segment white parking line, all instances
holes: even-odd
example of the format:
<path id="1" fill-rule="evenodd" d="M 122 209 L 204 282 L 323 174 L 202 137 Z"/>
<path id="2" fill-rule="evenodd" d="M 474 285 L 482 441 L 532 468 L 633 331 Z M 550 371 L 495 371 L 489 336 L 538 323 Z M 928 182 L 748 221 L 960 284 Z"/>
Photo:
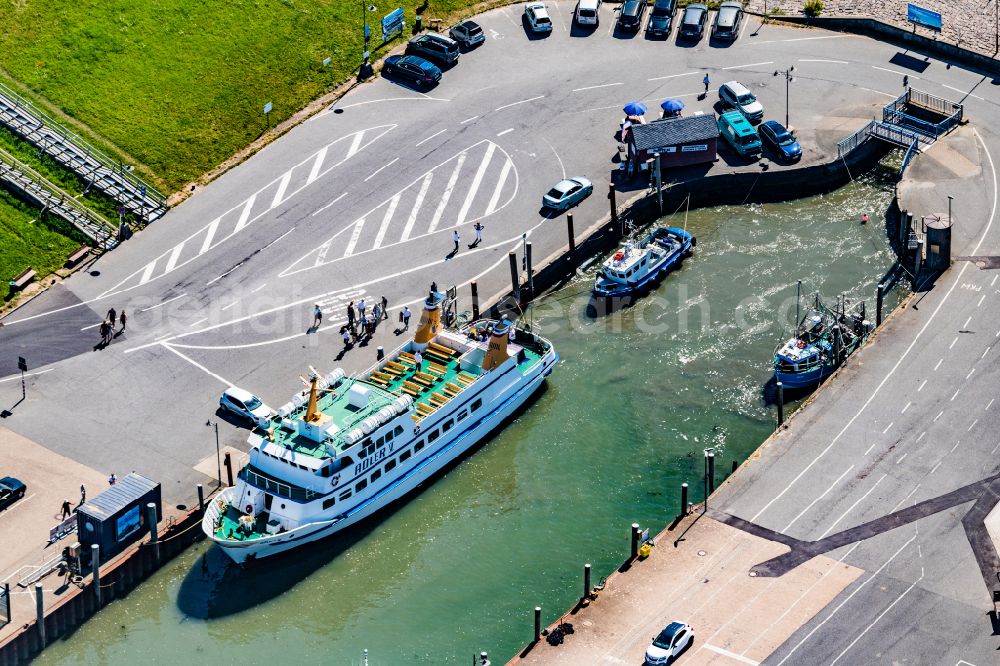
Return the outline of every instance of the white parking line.
<path id="1" fill-rule="evenodd" d="M 954 346 L 957 342 L 959 338 L 957 335 L 949 346 L 949 349 L 953 348 Z"/>
<path id="2" fill-rule="evenodd" d="M 967 430 L 967 432 L 969 432 L 977 425 L 978 421 L 978 419 L 974 420 Z"/>
<path id="3" fill-rule="evenodd" d="M 960 440 L 955 442 L 957 443 L 951 448 L 950 453 L 952 453 L 957 449 L 960 444 Z"/>
<path id="4" fill-rule="evenodd" d="M 918 437 L 916 441 L 916 442 L 920 442 L 926 434 L 926 431 L 923 431 Z"/>
<path id="5" fill-rule="evenodd" d="M 573 89 L 572 88 L 572 92 L 578 92 L 609 87 L 625 85 L 619 81 L 615 83 L 610 83 L 590 86 Z"/>
<path id="6" fill-rule="evenodd" d="M 989 410 L 989 409 L 995 401 L 995 399 L 991 399 L 984 409 L 984 411 Z"/>
<path id="7" fill-rule="evenodd" d="M 943 361 L 943 356 L 937 363 L 934 367 L 934 369 L 932 370 L 936 371 L 939 367 Z"/>
<path id="8" fill-rule="evenodd" d="M 724 70 L 742 69 L 747 68 L 758 66 L 767 65 L 773 64 L 773 61 L 762 62 L 738 65 L 727 67 L 721 68 Z"/>
<path id="9" fill-rule="evenodd" d="M 31 373 L 26 373 L 22 376 L 27 377 L 41 375 L 51 371 L 55 368 L 50 368 L 45 370 L 37 372 Z M 21 375 L 16 375 L 11 377 L 0 379 L 0 383 L 4 382 L 13 381 L 21 379 Z"/>
<path id="10" fill-rule="evenodd" d="M 507 129 L 502 131 L 497 134 L 497 137 L 503 136 L 514 131 L 514 128 L 509 128 Z"/>
<path id="11" fill-rule="evenodd" d="M 540 95 L 535 97 L 511 103 L 498 107 L 493 111 L 498 111 L 513 107 L 522 104 L 534 101 L 541 99 L 545 97 L 545 95 Z"/>
<path id="12" fill-rule="evenodd" d="M 476 115 L 466 119 L 460 122 L 460 124 L 466 124 L 470 122 L 471 122 L 479 117 L 480 116 Z"/>
<path id="13" fill-rule="evenodd" d="M 967 329 L 970 322 L 971 322 L 972 316 L 969 316 L 966 321 L 962 328 L 963 329 Z"/>
<path id="14" fill-rule="evenodd" d="M 424 143 L 434 138 L 447 131 L 447 128 L 444 128 L 428 137 L 415 144 L 415 147 L 418 147 Z"/>
<path id="15" fill-rule="evenodd" d="M 894 422 L 890 422 L 890 424 L 886 426 L 886 428 L 882 431 L 882 435 L 883 434 L 887 433 L 890 428 L 894 425 Z"/>
<path id="16" fill-rule="evenodd" d="M 977 303 L 977 308 L 981 306 L 986 296 L 986 294 L 983 294 Z"/>
<path id="17" fill-rule="evenodd" d="M 687 73 L 669 75 L 658 77 L 648 78 L 647 81 L 656 81 L 670 79 L 680 77 L 693 75 L 700 74 L 700 71 L 693 71 L 691 72 L 685 72 Z"/>
<path id="18" fill-rule="evenodd" d="M 932 421 L 932 422 L 936 422 L 943 414 L 943 410 L 936 415 Z"/>
<path id="19" fill-rule="evenodd" d="M 907 403 L 901 411 L 901 414 L 905 413 L 912 404 L 913 403 L 908 401 Z"/>
<path id="20" fill-rule="evenodd" d="M 186 296 L 186 292 L 184 293 L 155 305 L 139 310 L 140 313 L 144 312 L 161 307 Z"/>
<path id="21" fill-rule="evenodd" d="M 950 400 L 953 401 L 955 400 L 961 389 L 957 389 L 953 395 Z"/>
<path id="22" fill-rule="evenodd" d="M 914 75 L 910 75 L 904 72 L 872 65 L 871 67 L 874 69 L 886 72 L 895 74 L 901 76 L 907 76 L 911 79 L 916 80 L 920 80 L 920 78 Z"/>
<path id="23" fill-rule="evenodd" d="M 797 515 L 785 526 L 782 532 L 787 533 L 788 531 L 795 523 L 801 517 L 807 512 L 820 500 L 833 490 L 839 483 L 856 465 L 852 465 L 844 471 L 823 493 L 815 498 Z"/>
<path id="24" fill-rule="evenodd" d="M 970 370 L 965 379 L 968 380 L 976 370 L 975 368 L 974 368 Z"/>
<path id="25" fill-rule="evenodd" d="M 759 662 L 753 660 L 743 656 L 713 645 L 707 643 L 702 646 L 708 650 L 727 657 L 739 662 L 753 666 L 758 666 Z"/>
<path id="26" fill-rule="evenodd" d="M 363 182 L 366 182 L 375 176 L 383 170 L 391 166 L 400 159 L 397 157 L 393 159 L 393 160 L 379 168 L 371 174 L 366 178 L 365 178 Z"/>
<path id="27" fill-rule="evenodd" d="M 905 458 L 908 454 L 909 453 L 905 453 L 899 458 L 898 458 L 895 464 L 899 465 Z"/>
<path id="28" fill-rule="evenodd" d="M 203 318 L 198 320 L 188 325 L 189 327 L 193 327 L 198 325 L 208 320 L 208 319 L 209 318 L 205 317 Z"/>
<path id="29" fill-rule="evenodd" d="M 833 666 L 869 631 L 900 601 L 924 578 L 924 570 L 921 566 L 921 576 L 915 581 L 877 616 L 834 660 L 829 665 Z"/>
<path id="30" fill-rule="evenodd" d="M 943 461 L 939 461 L 938 463 L 934 465 L 932 469 L 930 470 L 929 474 L 933 474 L 939 467 Z"/>
<path id="31" fill-rule="evenodd" d="M 881 482 L 883 480 L 887 477 L 887 474 L 883 474 L 867 492 L 859 498 L 822 533 L 819 538 L 820 540 L 824 538 L 833 530 L 836 525 L 848 515 L 865 499 L 870 495 Z"/>
<path id="32" fill-rule="evenodd" d="M 819 59 L 799 59 L 798 62 L 817 62 L 837 64 L 849 64 L 848 61 L 837 60 Z"/>
<path id="33" fill-rule="evenodd" d="M 332 206 L 342 199 L 347 195 L 347 192 L 344 192 L 336 198 L 320 208 L 315 211 L 311 216 L 315 216 L 323 211 Z"/>
<path id="34" fill-rule="evenodd" d="M 985 101 L 984 98 L 967 91 L 962 90 L 946 84 L 940 84 L 944 87 L 968 96 L 981 100 Z"/>
<path id="35" fill-rule="evenodd" d="M 920 385 L 917 390 L 917 392 L 923 391 L 922 390 L 927 383 L 928 380 L 926 378 Z"/>

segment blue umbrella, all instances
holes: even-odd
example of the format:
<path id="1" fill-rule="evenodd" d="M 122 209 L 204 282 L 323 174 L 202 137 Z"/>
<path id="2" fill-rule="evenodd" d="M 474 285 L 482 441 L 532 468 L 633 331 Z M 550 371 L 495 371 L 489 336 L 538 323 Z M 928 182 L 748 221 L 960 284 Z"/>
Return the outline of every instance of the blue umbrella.
<path id="1" fill-rule="evenodd" d="M 641 116 L 645 114 L 648 108 L 641 102 L 630 102 L 622 109 L 627 116 Z"/>
<path id="2" fill-rule="evenodd" d="M 684 104 L 681 100 L 672 98 L 664 101 L 660 105 L 663 110 L 670 112 L 678 112 L 684 108 Z"/>

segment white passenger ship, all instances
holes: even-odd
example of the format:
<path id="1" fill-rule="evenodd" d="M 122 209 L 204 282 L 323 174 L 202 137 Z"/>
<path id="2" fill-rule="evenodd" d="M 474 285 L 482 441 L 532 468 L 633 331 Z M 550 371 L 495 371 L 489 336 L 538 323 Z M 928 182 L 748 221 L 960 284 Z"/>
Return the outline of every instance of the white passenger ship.
<path id="1" fill-rule="evenodd" d="M 487 436 L 533 394 L 552 371 L 559 357 L 549 342 L 506 321 L 481 320 L 456 331 L 440 327 L 442 294 L 432 293 L 426 299 L 415 337 L 358 377 L 347 377 L 339 368 L 323 378 L 314 373 L 307 387 L 281 408 L 267 430 L 256 429 L 249 439 L 252 449 L 234 487 L 226 488 L 207 509 L 202 524 L 204 532 L 238 563 L 277 554 L 330 535 L 361 520 L 410 491 Z"/>

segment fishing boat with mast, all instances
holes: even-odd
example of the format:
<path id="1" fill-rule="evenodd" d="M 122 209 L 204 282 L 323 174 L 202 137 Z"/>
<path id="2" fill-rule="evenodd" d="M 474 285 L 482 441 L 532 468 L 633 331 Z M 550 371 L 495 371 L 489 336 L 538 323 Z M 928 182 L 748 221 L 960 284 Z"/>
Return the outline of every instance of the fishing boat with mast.
<path id="1" fill-rule="evenodd" d="M 643 292 L 681 264 L 682 260 L 691 254 L 697 243 L 697 239 L 684 229 L 669 227 L 656 227 L 639 239 L 626 241 L 611 257 L 604 261 L 595 279 L 593 294 L 600 298 L 632 296 Z"/>
<path id="2" fill-rule="evenodd" d="M 340 368 L 323 376 L 313 369 L 304 389 L 294 394 L 265 428 L 256 428 L 249 438 L 250 454 L 233 487 L 225 489 L 207 508 L 202 523 L 203 532 L 237 563 L 267 557 L 326 537 L 362 520 L 411 491 L 495 431 L 541 386 L 559 359 L 550 342 L 506 320 L 479 320 L 456 330 L 441 327 L 442 293 L 431 292 L 426 299 L 415 336 L 367 370 L 349 378 Z"/>
<path id="3" fill-rule="evenodd" d="M 777 348 L 774 354 L 774 371 L 776 380 L 788 389 L 803 389 L 813 387 L 833 373 L 847 358 L 861 347 L 874 328 L 865 316 L 865 305 L 862 300 L 850 305 L 844 296 L 839 297 L 834 307 L 825 306 L 817 292 L 813 306 L 799 319 L 799 300 L 797 292 L 796 307 L 796 319 L 799 323 L 793 336 Z"/>

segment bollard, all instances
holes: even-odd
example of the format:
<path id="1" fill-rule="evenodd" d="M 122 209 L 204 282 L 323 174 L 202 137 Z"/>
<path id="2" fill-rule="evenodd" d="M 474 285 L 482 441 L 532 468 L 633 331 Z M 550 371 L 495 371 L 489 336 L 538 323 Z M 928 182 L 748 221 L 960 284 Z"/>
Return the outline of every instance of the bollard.
<path id="1" fill-rule="evenodd" d="M 479 304 L 478 287 L 477 283 L 474 279 L 471 283 L 472 313 L 472 321 L 477 321 L 480 315 Z"/>
<path id="2" fill-rule="evenodd" d="M 568 234 L 569 252 L 572 259 L 575 255 L 576 246 L 575 243 L 575 237 L 573 221 L 573 214 L 568 212 L 566 217 L 567 223 L 567 230 Z"/>
<path id="3" fill-rule="evenodd" d="M 609 185 L 609 192 L 608 196 L 610 203 L 611 222 L 613 227 L 618 227 L 618 216 L 616 200 L 616 189 L 615 185 L 612 181 Z M 624 236 L 624 230 L 621 229 L 622 236 Z"/>
<path id="4" fill-rule="evenodd" d="M 589 598 L 592 591 L 591 576 L 591 564 L 587 563 L 584 568 L 584 599 Z"/>
<path id="5" fill-rule="evenodd" d="M 533 642 L 539 642 L 541 635 L 541 607 L 536 606 L 534 610 L 534 637 Z"/>
<path id="6" fill-rule="evenodd" d="M 377 349 L 377 360 L 379 361 L 383 360 L 384 356 L 384 351 L 383 346 L 378 346 Z"/>
<path id="7" fill-rule="evenodd" d="M 199 510 L 199 515 L 204 516 L 205 507 L 204 500 L 204 493 L 202 484 L 197 484 L 197 491 Z"/>
<path id="8" fill-rule="evenodd" d="M 532 243 L 530 241 L 525 243 L 525 252 L 527 275 L 527 281 L 528 291 L 530 298 L 534 299 L 535 293 L 533 283 L 532 247 Z"/>
<path id="9" fill-rule="evenodd" d="M 689 488 L 687 482 L 681 484 L 681 510 L 680 515 L 683 516 L 687 515 L 689 504 L 688 496 Z"/>
<path id="10" fill-rule="evenodd" d="M 490 660 L 489 662 L 487 651 L 480 652 L 480 666 L 490 666 Z"/>
<path id="11" fill-rule="evenodd" d="M 40 581 L 35 584 L 36 602 L 36 622 L 38 629 L 39 639 L 41 648 L 45 647 L 47 642 L 46 639 L 43 589 L 43 585 Z"/>
<path id="12" fill-rule="evenodd" d="M 155 503 L 151 502 L 146 504 L 146 515 L 149 526 L 150 538 L 150 542 L 153 547 L 154 559 L 159 562 L 159 555 L 160 555 L 157 530 L 157 519 Z"/>
<path id="13" fill-rule="evenodd" d="M 711 494 L 715 488 L 715 456 L 714 451 L 709 451 L 708 456 L 708 493 Z"/>
<path id="14" fill-rule="evenodd" d="M 783 383 L 779 381 L 777 383 L 777 399 L 778 421 L 779 428 L 784 422 L 784 406 Z"/>
<path id="15" fill-rule="evenodd" d="M 233 474 L 231 456 L 230 452 L 226 451 L 224 458 L 224 463 L 226 468 L 228 485 L 230 487 L 234 485 L 233 478 Z"/>
<path id="16" fill-rule="evenodd" d="M 732 465 L 731 474 L 734 474 L 737 470 L 739 465 L 737 460 L 732 460 Z"/>
<path id="17" fill-rule="evenodd" d="M 519 278 L 515 251 L 510 251 L 508 255 L 511 277 L 512 291 L 515 301 L 520 305 L 520 299 Z"/>
<path id="18" fill-rule="evenodd" d="M 639 538 L 640 532 L 638 523 L 633 523 L 631 526 L 631 538 L 630 559 L 634 560 L 638 557 Z"/>
<path id="19" fill-rule="evenodd" d="M 98 609 L 102 606 L 100 572 L 100 553 L 98 544 L 91 544 L 91 564 L 93 575 L 93 583 L 95 595 L 96 609 Z"/>
<path id="20" fill-rule="evenodd" d="M 882 322 L 882 311 L 885 287 L 883 283 L 879 283 L 877 286 L 876 299 L 876 328 L 880 327 Z"/>

